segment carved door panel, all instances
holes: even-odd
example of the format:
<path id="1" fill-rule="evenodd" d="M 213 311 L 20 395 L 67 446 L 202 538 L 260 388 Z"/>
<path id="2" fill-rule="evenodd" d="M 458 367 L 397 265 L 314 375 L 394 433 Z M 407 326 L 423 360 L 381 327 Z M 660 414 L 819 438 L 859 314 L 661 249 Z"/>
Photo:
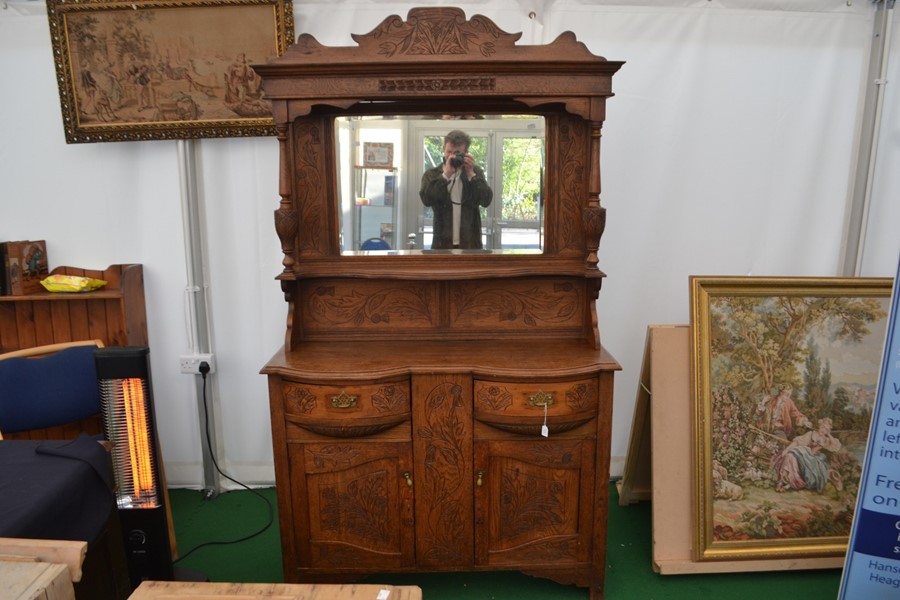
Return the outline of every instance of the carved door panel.
<path id="1" fill-rule="evenodd" d="M 293 502 L 306 504 L 306 511 L 299 507 L 295 515 L 307 515 L 307 520 L 295 519 L 295 533 L 301 565 L 312 569 L 331 568 L 357 568 L 361 570 L 405 567 L 415 564 L 414 539 L 411 448 L 408 442 L 336 442 L 291 445 L 291 480 Z"/>
<path id="2" fill-rule="evenodd" d="M 475 442 L 475 542 L 476 562 L 480 565 L 540 566 L 553 565 L 560 567 L 570 564 L 588 562 L 591 555 L 592 502 L 594 481 L 594 439 L 582 440 L 536 441 L 482 440 Z"/>
<path id="3" fill-rule="evenodd" d="M 473 564 L 472 496 L 473 490 L 472 467 L 473 452 L 472 397 L 472 380 L 470 376 L 454 374 L 418 375 L 413 377 L 413 442 L 415 458 L 416 546 L 417 566 L 424 568 L 468 567 Z"/>

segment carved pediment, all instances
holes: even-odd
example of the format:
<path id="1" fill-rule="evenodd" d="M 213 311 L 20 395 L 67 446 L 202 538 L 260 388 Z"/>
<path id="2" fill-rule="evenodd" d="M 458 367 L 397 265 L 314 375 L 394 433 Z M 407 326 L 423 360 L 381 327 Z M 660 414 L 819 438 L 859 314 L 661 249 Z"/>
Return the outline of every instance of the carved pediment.
<path id="1" fill-rule="evenodd" d="M 405 20 L 397 15 L 389 16 L 367 34 L 350 34 L 357 46 L 325 46 L 309 34 L 303 33 L 282 57 L 271 60 L 268 64 L 286 64 L 325 65 L 329 63 L 362 63 L 377 64 L 411 62 L 421 63 L 423 59 L 436 62 L 454 62 L 463 59 L 468 63 L 527 62 L 537 65 L 552 64 L 558 69 L 566 69 L 566 63 L 584 68 L 585 63 L 609 64 L 611 74 L 622 65 L 591 53 L 584 44 L 578 41 L 572 32 L 565 32 L 548 45 L 529 45 L 517 44 L 523 34 L 505 32 L 486 16 L 474 15 L 468 20 L 463 10 L 453 7 L 411 8 Z M 265 70 L 264 65 L 254 66 L 257 70 Z"/>

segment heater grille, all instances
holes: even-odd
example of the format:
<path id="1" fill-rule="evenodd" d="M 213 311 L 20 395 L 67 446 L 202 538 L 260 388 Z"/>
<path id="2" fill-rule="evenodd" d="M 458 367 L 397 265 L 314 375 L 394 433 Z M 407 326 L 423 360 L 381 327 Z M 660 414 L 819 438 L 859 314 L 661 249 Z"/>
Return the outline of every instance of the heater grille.
<path id="1" fill-rule="evenodd" d="M 119 508 L 156 508 L 161 506 L 157 491 L 158 470 L 155 458 L 149 390 L 145 380 L 140 378 L 122 378 L 118 379 L 101 379 L 99 383 L 103 412 L 104 428 L 108 440 L 113 443 L 112 457 L 117 485 L 117 500 Z"/>

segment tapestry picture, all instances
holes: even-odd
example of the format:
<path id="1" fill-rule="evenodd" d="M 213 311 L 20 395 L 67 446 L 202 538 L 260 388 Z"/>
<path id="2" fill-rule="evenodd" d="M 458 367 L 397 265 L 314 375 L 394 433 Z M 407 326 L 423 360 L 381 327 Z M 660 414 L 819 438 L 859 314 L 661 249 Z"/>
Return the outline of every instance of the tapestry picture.
<path id="1" fill-rule="evenodd" d="M 698 483 L 697 560 L 839 555 L 844 552 L 851 526 L 877 384 L 890 300 L 891 280 L 830 279 L 692 278 L 692 320 Z"/>
<path id="2" fill-rule="evenodd" d="M 164 4 L 146 2 L 68 3 L 64 0 L 51 0 L 48 4 L 67 141 L 76 142 L 209 137 L 272 134 L 271 106 L 265 98 L 252 64 L 262 63 L 283 53 L 292 33 L 291 2 L 249 0 L 242 2 L 179 2 Z"/>

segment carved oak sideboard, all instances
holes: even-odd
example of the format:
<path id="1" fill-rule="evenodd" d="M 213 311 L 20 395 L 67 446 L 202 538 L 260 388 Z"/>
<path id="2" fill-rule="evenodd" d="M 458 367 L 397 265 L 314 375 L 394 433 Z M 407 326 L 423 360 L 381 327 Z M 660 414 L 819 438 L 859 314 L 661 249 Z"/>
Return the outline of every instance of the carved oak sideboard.
<path id="1" fill-rule="evenodd" d="M 514 570 L 588 588 L 592 598 L 602 598 L 605 569 L 613 376 L 619 366 L 600 344 L 595 303 L 604 276 L 597 263 L 606 210 L 600 205 L 600 134 L 613 75 L 622 64 L 593 55 L 568 32 L 545 46 L 523 46 L 483 16 L 468 18 L 457 8 L 412 9 L 405 20 L 393 15 L 368 34 L 352 36 L 358 46 L 326 47 L 305 34 L 281 57 L 256 67 L 273 110 L 280 149 L 280 203 L 274 217 L 284 256 L 279 280 L 289 308 L 284 345 L 261 370 L 268 377 L 285 580 L 289 582 L 352 580 L 376 572 Z M 528 114 L 542 117 L 546 125 L 543 246 L 531 252 L 408 249 L 382 252 L 342 252 L 336 117 L 379 113 L 402 115 Z"/>

